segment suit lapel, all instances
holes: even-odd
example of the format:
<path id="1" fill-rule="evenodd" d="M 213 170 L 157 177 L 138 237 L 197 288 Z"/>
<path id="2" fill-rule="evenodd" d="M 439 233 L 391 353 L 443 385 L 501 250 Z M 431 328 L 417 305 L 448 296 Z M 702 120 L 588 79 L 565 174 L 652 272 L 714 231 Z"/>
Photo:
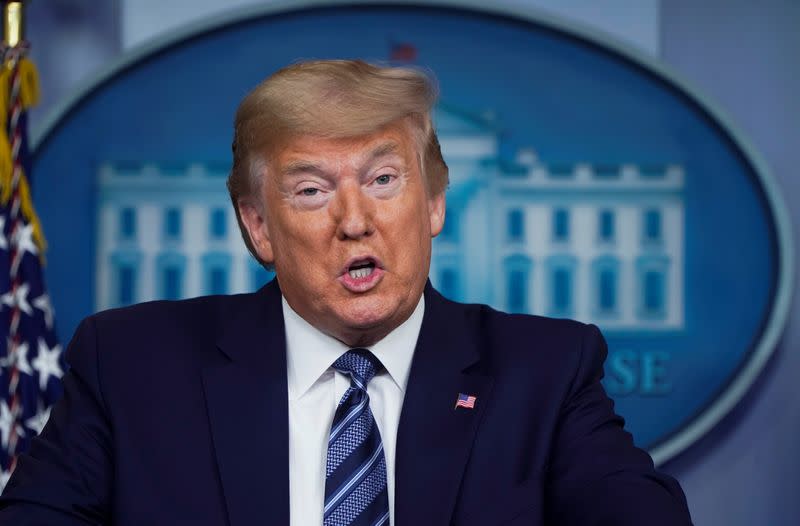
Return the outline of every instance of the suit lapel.
<path id="1" fill-rule="evenodd" d="M 247 297 L 225 314 L 228 320 L 218 341 L 220 352 L 217 362 L 206 367 L 203 372 L 203 381 L 216 458 L 231 526 L 247 526 L 266 516 L 275 524 L 289 524 L 288 406 L 285 337 L 279 287 L 274 280 L 258 293 Z"/>
<path id="2" fill-rule="evenodd" d="M 402 526 L 422 524 L 435 526 L 448 524 L 453 511 L 460 484 L 482 413 L 490 395 L 492 379 L 480 373 L 478 340 L 468 331 L 476 322 L 467 318 L 466 309 L 445 300 L 428 284 L 425 293 L 426 308 L 422 326 L 413 359 L 401 415 L 397 439 L 395 487 L 395 525 Z M 477 397 L 474 409 L 454 408 L 459 393 Z"/>

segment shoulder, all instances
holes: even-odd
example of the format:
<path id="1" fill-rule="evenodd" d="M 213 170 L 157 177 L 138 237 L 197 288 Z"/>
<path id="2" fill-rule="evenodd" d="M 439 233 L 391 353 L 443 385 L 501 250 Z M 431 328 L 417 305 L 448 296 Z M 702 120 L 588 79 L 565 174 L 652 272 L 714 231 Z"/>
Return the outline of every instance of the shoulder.
<path id="1" fill-rule="evenodd" d="M 168 349 L 171 356 L 181 355 L 180 349 L 185 349 L 197 352 L 214 345 L 229 319 L 235 318 L 237 311 L 252 309 L 257 305 L 257 293 L 227 296 L 208 296 L 176 301 L 156 301 L 103 311 L 92 315 L 83 320 L 75 333 L 71 347 L 77 347 L 71 354 L 68 350 L 67 359 L 79 349 L 88 346 L 94 347 L 109 360 L 126 362 L 130 359 L 165 358 L 164 351 Z"/>
<path id="2" fill-rule="evenodd" d="M 96 331 L 106 334 L 117 334 L 123 336 L 133 336 L 157 333 L 161 335 L 200 332 L 207 334 L 214 331 L 227 313 L 251 299 L 252 294 L 243 294 L 230 296 L 205 296 L 185 300 L 169 301 L 164 300 L 148 302 L 99 312 L 88 317 L 82 325 L 90 324 Z"/>
<path id="3" fill-rule="evenodd" d="M 547 317 L 538 315 L 522 314 L 512 314 L 499 311 L 485 305 L 478 305 L 480 313 L 488 330 L 495 332 L 498 338 L 523 344 L 536 342 L 541 345 L 555 344 L 561 346 L 578 344 L 589 329 L 589 325 L 572 319 Z"/>
<path id="4" fill-rule="evenodd" d="M 461 311 L 465 328 L 475 330 L 483 340 L 487 338 L 494 347 L 499 346 L 511 352 L 527 352 L 535 347 L 540 352 L 563 352 L 569 349 L 580 350 L 587 339 L 592 340 L 598 337 L 603 338 L 596 326 L 571 319 L 550 317 L 527 314 L 513 314 L 499 311 L 485 304 L 463 304 L 443 299 L 453 311 Z"/>
<path id="5" fill-rule="evenodd" d="M 499 311 L 482 304 L 463 304 L 444 300 L 453 313 L 452 318 L 460 319 L 465 330 L 471 333 L 471 339 L 477 342 L 483 359 L 492 373 L 508 370 L 527 372 L 536 371 L 559 376 L 564 380 L 574 377 L 583 371 L 600 371 L 607 354 L 606 343 L 599 329 L 594 325 L 573 320 L 525 314 L 512 314 Z"/>

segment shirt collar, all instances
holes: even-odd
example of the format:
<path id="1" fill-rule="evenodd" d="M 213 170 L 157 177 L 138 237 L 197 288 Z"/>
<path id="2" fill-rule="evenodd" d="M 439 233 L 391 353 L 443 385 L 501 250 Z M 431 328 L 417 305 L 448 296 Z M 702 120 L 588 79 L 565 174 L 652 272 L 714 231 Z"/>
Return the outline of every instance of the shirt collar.
<path id="1" fill-rule="evenodd" d="M 303 396 L 311 387 L 349 347 L 311 325 L 291 308 L 286 300 L 282 296 L 282 306 L 286 335 L 288 384 L 289 400 L 295 400 Z M 381 362 L 397 386 L 404 392 L 406 388 L 412 359 L 424 313 L 424 296 L 421 296 L 416 308 L 407 320 L 374 345 L 368 348 Z"/>

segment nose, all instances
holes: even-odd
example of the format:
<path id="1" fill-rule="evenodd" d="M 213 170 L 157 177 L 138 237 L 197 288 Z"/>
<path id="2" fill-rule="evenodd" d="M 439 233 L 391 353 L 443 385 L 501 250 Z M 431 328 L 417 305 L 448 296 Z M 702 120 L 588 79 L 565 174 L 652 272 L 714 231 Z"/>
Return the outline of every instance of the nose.
<path id="1" fill-rule="evenodd" d="M 332 209 L 337 228 L 337 237 L 341 240 L 353 239 L 357 240 L 371 235 L 374 231 L 374 204 L 362 190 L 360 184 L 349 182 L 340 186 L 337 190 Z"/>

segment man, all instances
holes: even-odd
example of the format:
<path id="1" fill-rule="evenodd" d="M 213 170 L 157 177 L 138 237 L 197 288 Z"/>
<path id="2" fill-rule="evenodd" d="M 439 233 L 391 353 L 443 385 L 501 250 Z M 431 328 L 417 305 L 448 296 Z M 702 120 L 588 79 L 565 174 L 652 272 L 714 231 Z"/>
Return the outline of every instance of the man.
<path id="1" fill-rule="evenodd" d="M 427 282 L 432 240 L 443 227 L 447 171 L 429 115 L 437 94 L 429 78 L 413 69 L 376 67 L 356 60 L 300 63 L 279 71 L 248 94 L 237 111 L 229 189 L 247 247 L 262 264 L 274 267 L 278 279 L 254 294 L 146 304 L 97 314 L 81 323 L 66 355 L 72 370 L 64 377 L 65 395 L 29 454 L 21 458 L 0 503 L 0 524 L 231 525 L 524 525 L 689 525 L 685 498 L 675 480 L 656 472 L 648 455 L 634 446 L 599 382 L 607 348 L 597 328 L 575 322 L 499 313 L 485 306 L 456 304 L 441 297 Z"/>

